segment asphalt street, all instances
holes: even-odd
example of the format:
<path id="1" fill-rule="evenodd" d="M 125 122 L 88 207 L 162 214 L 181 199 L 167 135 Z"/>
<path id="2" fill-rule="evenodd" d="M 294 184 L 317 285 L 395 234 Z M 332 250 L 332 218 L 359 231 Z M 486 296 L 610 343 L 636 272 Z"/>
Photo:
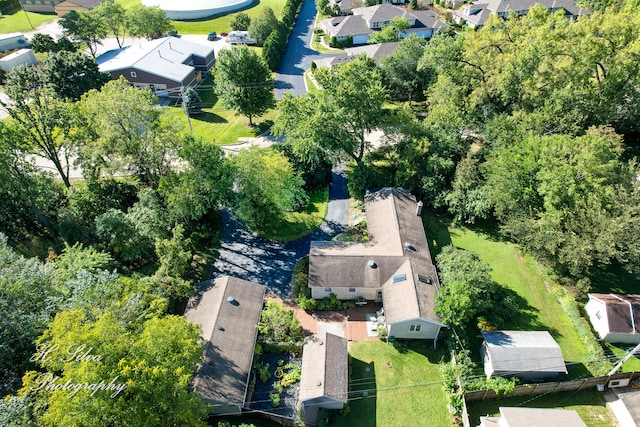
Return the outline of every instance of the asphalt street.
<path id="1" fill-rule="evenodd" d="M 228 275 L 259 283 L 268 287 L 271 292 L 284 299 L 290 298 L 292 274 L 296 263 L 301 258 L 308 255 L 311 241 L 328 240 L 345 229 L 348 223 L 349 198 L 346 185 L 346 176 L 344 168 L 334 170 L 329 192 L 329 199 L 327 216 L 321 226 L 309 236 L 290 242 L 274 242 L 260 237 L 251 231 L 226 208 L 222 213 L 222 240 L 219 255 L 214 265 L 213 277 Z"/>
<path id="2" fill-rule="evenodd" d="M 277 100 L 281 99 L 285 92 L 290 92 L 295 96 L 305 95 L 306 91 L 304 79 L 304 72 L 309 69 L 312 61 L 322 58 L 334 56 L 336 54 L 321 54 L 311 48 L 310 44 L 312 40 L 314 23 L 316 14 L 315 0 L 304 0 L 300 11 L 291 33 L 284 53 L 281 59 L 280 66 L 275 77 L 275 96 Z"/>

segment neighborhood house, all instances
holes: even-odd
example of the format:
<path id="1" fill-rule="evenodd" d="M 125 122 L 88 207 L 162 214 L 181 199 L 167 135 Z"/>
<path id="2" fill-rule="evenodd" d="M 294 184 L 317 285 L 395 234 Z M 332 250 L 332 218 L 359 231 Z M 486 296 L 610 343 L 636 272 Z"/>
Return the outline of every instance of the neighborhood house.
<path id="1" fill-rule="evenodd" d="M 227 276 L 200 283 L 194 296 L 189 300 L 184 317 L 189 321 L 201 325 L 204 344 L 202 361 L 196 371 L 193 382 L 193 388 L 209 406 L 210 412 L 214 414 L 239 414 L 249 399 L 249 384 L 255 345 L 257 337 L 257 325 L 260 319 L 266 287 L 255 283 Z"/>
<path id="2" fill-rule="evenodd" d="M 601 339 L 613 343 L 640 344 L 640 295 L 628 295 L 588 293 L 589 300 L 585 307 L 591 323 Z"/>
<path id="3" fill-rule="evenodd" d="M 334 294 L 341 300 L 356 300 L 361 298 L 383 302 L 384 315 L 377 319 L 378 323 L 385 324 L 389 335 L 397 338 L 432 339 L 435 345 L 440 330 L 445 326 L 434 312 L 435 295 L 439 287 L 437 272 L 432 260 L 420 214 L 422 207 L 410 193 L 400 188 L 384 188 L 365 196 L 365 204 L 369 242 L 363 243 L 311 241 L 309 260 L 309 285 L 313 299 L 321 299 Z"/>
<path id="4" fill-rule="evenodd" d="M 418 10 L 409 12 L 397 6 L 390 4 L 381 4 L 376 6 L 353 8 L 353 15 L 333 17 L 320 22 L 324 32 L 330 37 L 335 37 L 338 42 L 342 42 L 352 39 L 354 45 L 366 44 L 372 33 L 390 25 L 393 18 L 404 18 L 410 23 L 411 27 L 401 34 L 401 39 L 415 33 L 418 37 L 429 39 L 436 33 L 449 25 L 437 19 L 437 15 L 429 10 Z"/>
<path id="5" fill-rule="evenodd" d="M 551 378 L 567 371 L 560 347 L 547 331 L 481 331 L 484 341 L 481 347 L 481 354 L 484 364 L 484 368 L 487 378 L 494 376 L 515 376 L 527 380 L 534 380 Z"/>
<path id="6" fill-rule="evenodd" d="M 156 95 L 161 97 L 180 98 L 185 88 L 197 85 L 202 79 L 204 74 L 209 72 L 215 63 L 214 47 L 192 42 L 176 37 L 166 37 L 109 51 L 100 56 L 96 60 L 101 71 L 110 73 L 112 79 L 118 79 L 121 75 L 136 87 L 149 87 Z"/>
<path id="7" fill-rule="evenodd" d="M 319 408 L 331 409 L 342 409 L 348 400 L 348 344 L 345 338 L 327 332 L 323 332 L 306 338 L 303 348 L 301 377 L 299 398 L 302 414 L 305 424 L 316 425 Z"/>
<path id="8" fill-rule="evenodd" d="M 78 11 L 83 11 L 90 10 L 107 0 L 65 0 L 55 5 L 55 11 L 59 18 L 73 10 Z"/>
<path id="9" fill-rule="evenodd" d="M 399 42 L 389 42 L 385 43 L 370 44 L 356 47 L 344 48 L 346 55 L 338 55 L 326 58 L 321 58 L 315 61 L 317 68 L 326 67 L 332 68 L 334 66 L 348 63 L 356 59 L 359 55 L 364 54 L 373 59 L 377 65 L 380 65 L 382 58 L 392 55 L 397 49 L 399 45 Z"/>

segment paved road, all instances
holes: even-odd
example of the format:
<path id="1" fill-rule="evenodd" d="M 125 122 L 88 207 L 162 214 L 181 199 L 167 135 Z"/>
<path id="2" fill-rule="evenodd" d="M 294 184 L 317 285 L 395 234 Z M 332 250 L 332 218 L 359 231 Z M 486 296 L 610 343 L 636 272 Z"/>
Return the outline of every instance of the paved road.
<path id="1" fill-rule="evenodd" d="M 329 193 L 328 213 L 320 228 L 310 235 L 298 240 L 287 242 L 275 242 L 261 238 L 251 231 L 237 218 L 233 218 L 228 210 L 222 211 L 222 241 L 219 255 L 214 265 L 213 277 L 229 275 L 256 282 L 267 286 L 269 290 L 285 300 L 290 297 L 290 284 L 294 267 L 297 261 L 308 254 L 311 241 L 320 240 L 327 240 L 344 230 L 348 223 L 349 198 L 346 186 L 346 175 L 344 169 L 339 169 L 334 171 Z"/>
<path id="2" fill-rule="evenodd" d="M 314 22 L 316 14 L 315 0 L 304 0 L 297 19 L 295 23 L 280 63 L 280 67 L 275 78 L 275 96 L 277 100 L 281 99 L 285 92 L 289 91 L 296 96 L 302 95 L 306 93 L 304 78 L 304 73 L 310 66 L 311 62 L 321 58 L 335 56 L 335 54 L 320 54 L 310 47 L 312 39 Z"/>

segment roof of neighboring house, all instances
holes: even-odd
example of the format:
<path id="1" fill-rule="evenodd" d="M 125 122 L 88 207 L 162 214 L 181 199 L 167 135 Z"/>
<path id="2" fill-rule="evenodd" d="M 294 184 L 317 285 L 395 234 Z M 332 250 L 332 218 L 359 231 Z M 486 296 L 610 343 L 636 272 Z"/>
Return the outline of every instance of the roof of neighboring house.
<path id="1" fill-rule="evenodd" d="M 15 38 L 25 38 L 25 37 L 23 33 L 16 32 L 12 33 L 0 34 L 0 41 L 9 40 Z"/>
<path id="2" fill-rule="evenodd" d="M 491 365 L 495 371 L 520 372 L 567 372 L 561 350 L 559 346 L 548 331 L 482 331 L 485 349 L 489 353 Z"/>
<path id="3" fill-rule="evenodd" d="M 494 13 L 487 9 L 483 9 L 478 12 L 473 14 L 468 15 L 464 11 L 456 10 L 452 11 L 453 14 L 463 19 L 474 26 L 483 26 L 488 20 L 491 15 Z"/>
<path id="4" fill-rule="evenodd" d="M 242 406 L 245 401 L 257 334 L 257 325 L 261 314 L 266 287 L 255 283 L 227 276 L 223 276 L 214 280 L 201 283 L 195 295 L 189 300 L 185 313 L 185 318 L 202 326 L 202 337 L 204 341 L 204 358 L 197 370 L 193 383 L 194 390 L 203 398 L 212 401 L 229 403 Z"/>
<path id="5" fill-rule="evenodd" d="M 552 11 L 564 9 L 566 14 L 573 16 L 588 15 L 592 12 L 577 5 L 574 0 L 480 0 L 482 1 L 469 5 L 465 5 L 462 11 L 452 11 L 455 15 L 477 26 L 484 25 L 492 13 L 506 13 L 513 11 L 519 14 L 525 13 L 536 4 L 541 5 Z"/>
<path id="6" fill-rule="evenodd" d="M 345 48 L 345 52 L 354 59 L 359 55 L 363 53 L 375 60 L 376 64 L 379 64 L 382 58 L 393 54 L 398 48 L 400 42 L 389 42 L 385 43 L 381 43 L 371 44 L 355 47 Z"/>
<path id="7" fill-rule="evenodd" d="M 587 427 L 575 410 L 569 410 L 538 408 L 510 407 L 499 407 L 501 417 L 481 417 L 481 427 Z"/>
<path id="8" fill-rule="evenodd" d="M 448 24 L 439 20 L 436 13 L 430 10 L 417 10 L 411 12 L 416 18 L 416 24 L 411 28 L 431 28 L 435 30 L 448 27 Z"/>
<path id="9" fill-rule="evenodd" d="M 333 7 L 336 3 L 339 7 L 341 11 L 349 11 L 353 9 L 353 8 L 362 7 L 363 5 L 363 0 L 331 0 L 329 4 Z"/>
<path id="10" fill-rule="evenodd" d="M 346 403 L 348 396 L 348 354 L 347 339 L 330 333 L 324 332 L 307 338 L 303 347 L 302 366 L 299 400 L 303 402 L 322 397 L 328 397 Z"/>
<path id="11" fill-rule="evenodd" d="M 416 214 L 417 203 L 414 196 L 401 188 L 384 188 L 365 196 L 365 205 L 369 243 L 311 242 L 309 272 L 309 287 L 327 287 L 336 286 L 382 288 L 387 324 L 419 317 L 439 323 L 440 319 L 434 312 L 435 295 L 439 286 L 436 269 L 432 261 L 421 217 Z M 421 282 L 418 277 L 427 278 L 430 283 Z"/>
<path id="12" fill-rule="evenodd" d="M 55 6 L 57 7 L 56 8 L 60 6 L 65 3 L 67 3 L 79 6 L 87 9 L 91 9 L 107 0 L 65 0 Z"/>
<path id="13" fill-rule="evenodd" d="M 413 14 L 397 6 L 386 3 L 372 6 L 356 8 L 352 10 L 354 16 L 361 16 L 368 22 L 390 21 L 392 18 L 399 17 L 403 17 L 409 20 L 416 18 Z"/>
<path id="14" fill-rule="evenodd" d="M 213 47 L 192 42 L 176 37 L 166 37 L 149 41 L 138 43 L 118 49 L 109 51 L 100 56 L 96 60 L 99 66 L 100 71 L 109 72 L 133 68 L 176 81 L 183 81 L 195 68 L 187 64 L 193 56 L 206 57 L 213 53 Z"/>
<path id="15" fill-rule="evenodd" d="M 595 298 L 603 302 L 606 306 L 608 323 L 609 327 L 609 332 L 618 333 L 640 333 L 640 295 L 629 295 L 607 294 L 591 293 L 587 295 L 591 299 Z"/>
<path id="16" fill-rule="evenodd" d="M 322 23 L 327 30 L 330 36 L 350 36 L 362 34 L 369 34 L 373 32 L 369 27 L 363 17 L 358 15 L 350 15 L 346 16 L 341 16 L 332 18 L 322 21 Z"/>

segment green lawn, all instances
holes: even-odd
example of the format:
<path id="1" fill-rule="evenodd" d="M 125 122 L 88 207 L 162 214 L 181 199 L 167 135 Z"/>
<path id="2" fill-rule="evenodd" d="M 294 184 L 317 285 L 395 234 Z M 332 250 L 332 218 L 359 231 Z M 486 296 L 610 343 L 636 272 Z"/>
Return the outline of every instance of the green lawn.
<path id="1" fill-rule="evenodd" d="M 447 409 L 447 401 L 442 386 L 438 364 L 446 353 L 445 349 L 434 350 L 431 343 L 415 342 L 408 348 L 401 349 L 380 341 L 361 341 L 349 343 L 350 364 L 350 413 L 345 416 L 337 416 L 329 425 L 338 427 L 409 426 L 427 425 L 432 426 L 452 426 L 452 418 Z"/>
<path id="2" fill-rule="evenodd" d="M 279 241 L 288 241 L 297 239 L 305 236 L 309 234 L 319 227 L 326 216 L 328 203 L 328 187 L 322 190 L 312 191 L 308 193 L 310 200 L 305 209 L 300 212 L 285 213 L 283 217 L 274 218 L 274 222 L 267 227 L 263 229 L 256 230 L 256 232 L 267 239 Z"/>
<path id="3" fill-rule="evenodd" d="M 520 307 L 518 315 L 510 320 L 508 324 L 502 329 L 530 330 L 548 330 L 560 345 L 565 361 L 570 362 L 583 362 L 588 360 L 587 352 L 564 309 L 556 300 L 549 286 L 557 286 L 544 276 L 536 262 L 529 256 L 521 254 L 515 244 L 501 240 L 491 230 L 487 231 L 480 229 L 476 231 L 462 227 L 449 227 L 450 235 L 454 245 L 473 252 L 482 260 L 488 263 L 492 267 L 491 275 L 496 283 L 514 292 Z M 584 372 L 576 372 L 576 374 L 584 374 Z"/>
<path id="4" fill-rule="evenodd" d="M 542 408 L 571 409 L 577 411 L 582 419 L 588 427 L 614 427 L 618 424 L 614 415 L 606 408 L 603 394 L 596 391 L 594 389 L 550 394 L 536 397 L 529 396 L 492 400 L 468 402 L 471 426 L 475 426 L 479 424 L 479 417 L 487 415 L 499 415 L 499 406 L 506 407 L 518 406 Z"/>
<path id="5" fill-rule="evenodd" d="M 202 84 L 203 89 L 199 91 L 202 101 L 202 113 L 190 116 L 194 134 L 203 138 L 204 140 L 214 142 L 221 145 L 237 143 L 239 137 L 253 137 L 258 132 L 267 129 L 253 127 L 249 127 L 247 118 L 223 107 L 212 89 L 212 80 L 210 75 Z M 175 103 L 167 109 L 169 118 L 177 121 L 185 131 L 189 130 L 187 119 L 181 103 Z M 271 110 L 262 117 L 252 119 L 255 124 L 275 119 L 276 110 Z"/>
<path id="6" fill-rule="evenodd" d="M 186 34 L 206 34 L 212 31 L 220 32 L 231 32 L 230 23 L 237 12 L 233 13 L 211 18 L 194 21 L 173 21 L 174 27 L 179 33 Z M 253 5 L 242 11 L 248 14 L 251 18 L 258 16 L 265 7 L 269 7 L 274 11 L 276 18 L 281 18 L 282 12 L 286 0 L 256 0 Z M 138 4 L 141 4 L 141 0 L 116 0 L 117 3 L 122 4 L 126 9 Z"/>
<path id="7" fill-rule="evenodd" d="M 44 23 L 49 22 L 57 18 L 56 14 L 43 14 L 28 12 L 26 13 L 21 10 L 9 15 L 0 15 L 0 33 L 25 32 L 31 31 Z M 29 20 L 33 26 L 33 27 L 29 24 Z"/>
<path id="8" fill-rule="evenodd" d="M 617 344 L 603 343 L 603 347 L 607 350 L 612 352 L 616 357 L 621 358 L 626 355 L 628 349 L 635 346 L 628 344 Z M 640 371 L 640 356 L 636 355 L 629 359 L 622 367 L 620 371 L 623 372 L 633 372 Z"/>

